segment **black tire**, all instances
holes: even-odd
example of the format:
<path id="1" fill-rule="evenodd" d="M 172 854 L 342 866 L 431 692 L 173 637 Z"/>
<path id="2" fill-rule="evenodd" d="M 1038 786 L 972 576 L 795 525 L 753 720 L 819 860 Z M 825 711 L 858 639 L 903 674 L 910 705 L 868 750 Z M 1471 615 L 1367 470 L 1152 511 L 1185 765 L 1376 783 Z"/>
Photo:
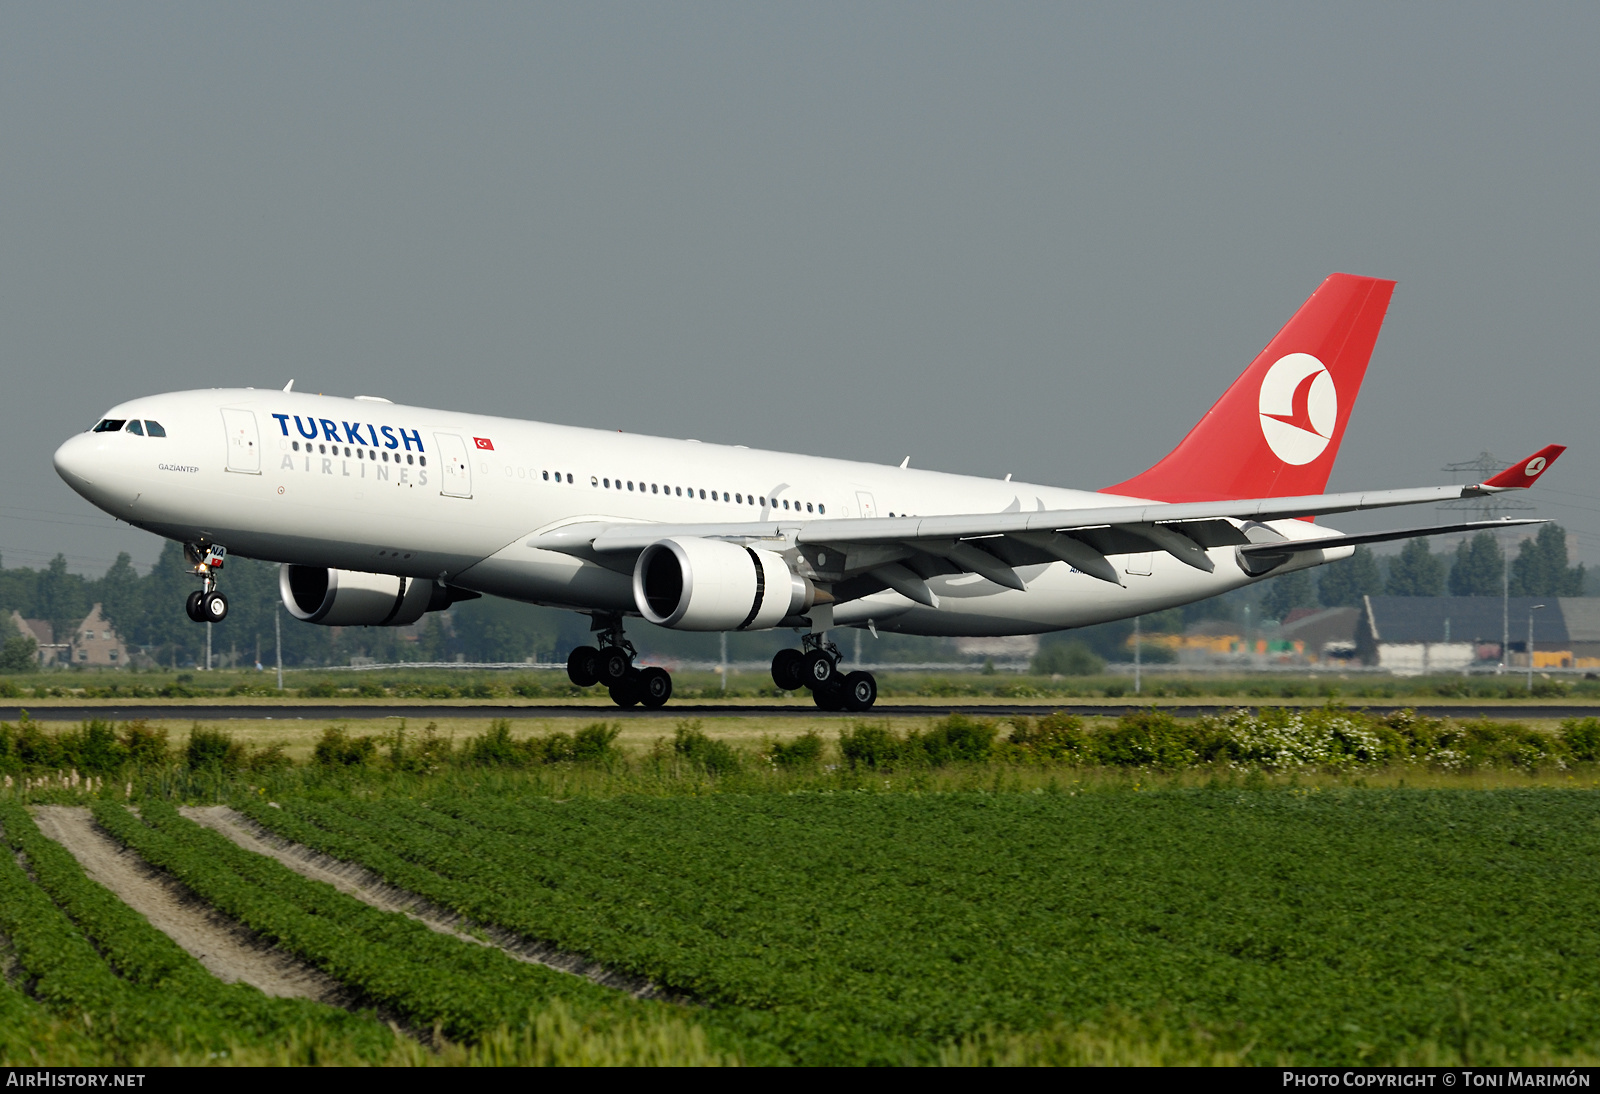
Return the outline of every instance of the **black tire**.
<path id="1" fill-rule="evenodd" d="M 875 679 L 872 674 L 862 671 L 854 671 L 845 676 L 842 681 L 844 709 L 854 712 L 863 712 L 870 709 L 875 703 L 877 696 L 877 687 Z"/>
<path id="2" fill-rule="evenodd" d="M 636 671 L 630 671 L 624 675 L 623 679 L 611 685 L 608 689 L 610 697 L 617 706 L 625 708 L 631 707 L 639 703 L 642 697 L 642 689 L 640 679 L 642 674 Z"/>
<path id="3" fill-rule="evenodd" d="M 813 698 L 817 707 L 826 711 L 840 711 L 845 709 L 846 694 L 839 678 L 836 673 L 828 683 L 813 689 Z"/>
<path id="4" fill-rule="evenodd" d="M 639 700 L 646 708 L 660 708 L 671 698 L 673 687 L 670 674 L 664 669 L 657 667 L 643 669 L 639 676 L 638 684 Z"/>
<path id="5" fill-rule="evenodd" d="M 591 687 L 600 680 L 600 650 L 589 646 L 581 646 L 572 650 L 567 661 L 567 671 L 571 682 L 578 687 Z"/>
<path id="6" fill-rule="evenodd" d="M 622 649 L 611 647 L 599 651 L 599 681 L 609 686 L 614 685 L 626 679 L 632 669 L 631 659 Z"/>
<path id="7" fill-rule="evenodd" d="M 822 688 L 833 680 L 837 674 L 837 665 L 833 658 L 823 650 L 812 650 L 804 655 L 802 677 L 804 686 L 814 689 Z"/>
<path id="8" fill-rule="evenodd" d="M 803 681 L 804 657 L 801 652 L 792 648 L 779 650 L 772 660 L 771 673 L 775 686 L 781 690 L 796 691 L 805 686 Z"/>
<path id="9" fill-rule="evenodd" d="M 204 595 L 201 591 L 197 590 L 188 595 L 185 602 L 185 612 L 191 620 L 198 623 L 206 621 L 202 611 L 202 603 Z"/>
<path id="10" fill-rule="evenodd" d="M 221 622 L 227 617 L 229 606 L 226 596 L 219 591 L 215 591 L 203 597 L 201 604 L 202 616 L 206 622 Z"/>

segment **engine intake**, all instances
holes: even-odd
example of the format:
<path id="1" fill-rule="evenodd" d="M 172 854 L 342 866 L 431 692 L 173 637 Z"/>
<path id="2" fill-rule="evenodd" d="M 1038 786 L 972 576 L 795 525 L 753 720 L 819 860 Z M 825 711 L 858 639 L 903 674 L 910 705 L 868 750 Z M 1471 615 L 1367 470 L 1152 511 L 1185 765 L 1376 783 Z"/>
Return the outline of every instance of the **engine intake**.
<path id="1" fill-rule="evenodd" d="M 285 564 L 280 567 L 280 593 L 285 607 L 299 620 L 329 626 L 404 626 L 416 622 L 425 612 L 441 610 L 457 600 L 473 598 L 478 595 L 455 589 L 434 580 Z"/>
<path id="2" fill-rule="evenodd" d="M 816 601 L 816 591 L 808 580 L 792 572 L 780 554 L 716 540 L 685 537 L 663 539 L 645 548 L 636 562 L 633 582 L 636 607 L 651 622 L 674 629 L 708 631 L 768 629 L 787 616 L 803 613 Z"/>

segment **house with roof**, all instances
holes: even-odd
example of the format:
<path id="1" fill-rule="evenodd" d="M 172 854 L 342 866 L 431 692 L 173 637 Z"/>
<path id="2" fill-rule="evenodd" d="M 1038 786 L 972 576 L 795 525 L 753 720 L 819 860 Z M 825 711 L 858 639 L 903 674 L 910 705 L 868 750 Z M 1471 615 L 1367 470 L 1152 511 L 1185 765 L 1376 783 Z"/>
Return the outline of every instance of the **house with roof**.
<path id="1" fill-rule="evenodd" d="M 61 664 L 76 664 L 91 667 L 119 667 L 128 664 L 128 649 L 104 616 L 101 604 L 96 603 L 86 617 L 74 627 L 71 633 L 63 636 L 67 641 L 58 641 L 52 623 L 46 620 L 23 618 L 15 609 L 11 614 L 11 622 L 20 635 L 36 640 L 40 665 Z"/>

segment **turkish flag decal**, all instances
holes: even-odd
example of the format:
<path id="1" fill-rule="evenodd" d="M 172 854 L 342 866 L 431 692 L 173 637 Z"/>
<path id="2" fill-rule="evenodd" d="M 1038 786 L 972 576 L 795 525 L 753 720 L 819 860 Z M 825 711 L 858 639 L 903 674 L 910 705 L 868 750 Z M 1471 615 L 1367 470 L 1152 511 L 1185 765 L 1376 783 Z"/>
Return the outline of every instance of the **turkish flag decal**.
<path id="1" fill-rule="evenodd" d="M 477 449 L 493 451 L 494 447 L 491 440 L 487 438 L 477 437 L 473 437 Z"/>

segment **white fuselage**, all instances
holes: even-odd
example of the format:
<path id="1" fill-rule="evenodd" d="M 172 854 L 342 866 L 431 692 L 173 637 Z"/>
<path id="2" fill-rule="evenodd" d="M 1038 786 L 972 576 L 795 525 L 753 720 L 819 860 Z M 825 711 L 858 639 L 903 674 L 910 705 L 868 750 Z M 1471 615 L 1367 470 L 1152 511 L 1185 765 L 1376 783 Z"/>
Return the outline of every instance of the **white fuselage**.
<path id="1" fill-rule="evenodd" d="M 119 404 L 106 418 L 159 421 L 166 437 L 137 436 L 125 431 L 86 433 L 67 440 L 56 456 L 56 467 L 77 492 L 119 519 L 175 540 L 222 544 L 233 554 L 278 562 L 440 579 L 477 592 L 578 610 L 635 613 L 630 574 L 570 555 L 528 546 L 529 537 L 577 522 L 685 524 L 788 521 L 1076 509 L 1103 506 L 1108 497 L 1093 492 L 399 405 L 381 401 L 248 389 L 221 389 L 150 396 Z M 929 580 L 940 606 L 926 607 L 890 590 L 837 605 L 833 621 L 932 636 L 1036 633 L 1135 615 L 1202 599 L 1252 582 L 1227 547 L 1209 551 L 1216 570 L 1208 574 L 1163 553 L 1113 556 L 1123 587 L 1087 576 L 1062 563 L 1018 567 L 1027 591 L 1006 589 L 972 573 Z M 1270 525 L 1293 540 L 1329 534 L 1291 519 Z M 1321 562 L 1350 552 L 1322 551 Z"/>

